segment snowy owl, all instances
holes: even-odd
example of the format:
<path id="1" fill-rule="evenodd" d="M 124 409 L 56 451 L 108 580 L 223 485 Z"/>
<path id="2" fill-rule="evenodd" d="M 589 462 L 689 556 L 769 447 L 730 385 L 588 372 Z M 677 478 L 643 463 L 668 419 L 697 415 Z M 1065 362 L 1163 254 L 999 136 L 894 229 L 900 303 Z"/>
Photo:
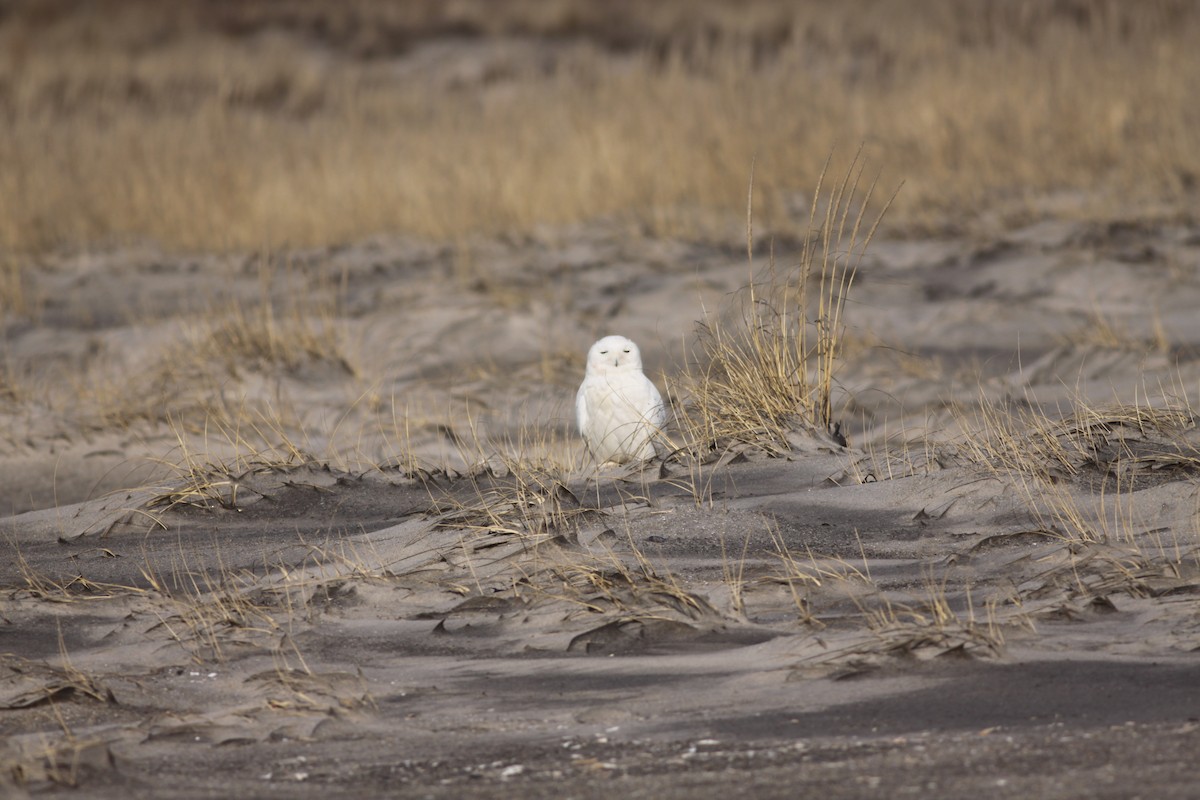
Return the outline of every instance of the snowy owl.
<path id="1" fill-rule="evenodd" d="M 634 342 L 623 336 L 609 335 L 593 344 L 588 353 L 585 377 L 577 393 L 576 406 L 578 426 L 590 452 L 598 463 L 623 463 L 650 459 L 655 456 L 654 439 L 666 422 L 666 411 L 659 391 L 643 372 L 640 351 Z"/>

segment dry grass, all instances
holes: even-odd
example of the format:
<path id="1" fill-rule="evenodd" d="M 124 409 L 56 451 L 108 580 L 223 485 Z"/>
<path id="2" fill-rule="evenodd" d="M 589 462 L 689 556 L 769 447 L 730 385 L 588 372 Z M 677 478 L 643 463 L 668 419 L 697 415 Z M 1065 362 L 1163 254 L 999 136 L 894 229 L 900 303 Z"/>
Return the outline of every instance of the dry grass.
<path id="1" fill-rule="evenodd" d="M 169 348 L 160 359 L 158 370 L 169 373 L 172 365 L 192 381 L 196 367 L 209 370 L 223 367 L 214 378 L 218 380 L 247 372 L 286 373 L 293 374 L 322 363 L 353 377 L 355 371 L 347 357 L 344 331 L 337 321 L 341 317 L 337 291 L 321 276 L 311 286 L 287 264 L 267 254 L 257 259 L 258 296 L 247 300 L 236 298 L 221 300 L 215 297 L 208 301 L 210 308 L 185 322 L 183 341 L 175 348 Z"/>
<path id="2" fill-rule="evenodd" d="M 868 625 L 878 638 L 882 651 L 890 655 L 911 655 L 921 658 L 940 657 L 948 655 L 999 656 L 1003 654 L 1005 641 L 1004 628 L 997 620 L 995 611 L 1000 599 L 993 597 L 987 601 L 982 620 L 977 615 L 968 590 L 967 594 L 968 606 L 961 614 L 948 600 L 945 581 L 936 581 L 930 576 L 927 581 L 925 598 L 921 602 L 896 604 L 885 599 L 874 608 L 863 610 Z M 1023 614 L 1019 624 L 1032 626 Z M 1015 622 L 1010 619 L 1006 624 L 1011 625 Z"/>
<path id="3" fill-rule="evenodd" d="M 786 587 L 797 611 L 799 622 L 821 632 L 821 639 L 829 642 L 828 650 L 802 661 L 800 671 L 847 664 L 874 665 L 882 658 L 913 657 L 922 660 L 946 656 L 996 657 L 1003 654 L 1006 628 L 1033 629 L 1030 617 L 1022 608 L 999 614 L 997 608 L 1012 596 L 1011 590 L 987 590 L 978 609 L 969 583 L 952 590 L 963 596 L 952 599 L 948 575 L 936 579 L 931 571 L 926 577 L 923 597 L 887 590 L 873 579 L 866 557 L 860 567 L 841 558 L 820 557 L 809 551 L 802 557 L 790 551 L 779 537 L 775 536 L 776 554 L 781 567 L 763 580 Z"/>
<path id="4" fill-rule="evenodd" d="M 125 585 L 95 582 L 80 574 L 68 579 L 53 579 L 35 570 L 24 557 L 17 545 L 11 541 L 6 543 L 11 547 L 15 563 L 23 583 L 17 591 L 23 596 L 27 596 L 36 600 L 53 603 L 68 604 L 84 599 L 105 599 L 146 593 L 144 588 Z M 108 558 L 116 555 L 110 550 L 104 549 L 104 553 Z"/>
<path id="5" fill-rule="evenodd" d="M 1124 5 L 1105 2 L 979 4 L 962 0 L 842 6 L 665 2 L 605 12 L 582 0 L 461 4 L 151 3 L 126 0 L 95 7 L 18 1 L 0 26 L 0 182 L 0 247 L 23 251 L 149 236 L 171 247 L 212 249 L 323 244 L 394 229 L 437 238 L 514 231 L 608 215 L 624 216 L 644 230 L 711 232 L 713 219 L 732 220 L 739 214 L 747 167 L 757 155 L 761 216 L 772 227 L 808 215 L 798 188 L 816 183 L 812 153 L 863 140 L 872 162 L 889 166 L 888 181 L 907 180 L 895 220 L 933 225 L 961 224 L 964 212 L 1005 202 L 1019 214 L 1026 199 L 1052 191 L 1081 191 L 1102 209 L 1133 200 L 1165 200 L 1183 209 L 1200 171 L 1194 132 L 1200 124 L 1191 89 L 1200 82 L 1200 12 L 1183 0 Z M 20 271 L 4 267 L 5 307 L 19 306 Z M 442 49 L 420 50 L 419 43 L 449 32 L 478 38 L 442 40 Z"/>
<path id="6" fill-rule="evenodd" d="M 105 703 L 116 702 L 113 694 L 100 680 L 81 671 L 72 664 L 60 640 L 60 666 L 32 661 L 10 653 L 0 654 L 0 671 L 6 682 L 3 707 L 7 709 L 24 708 L 44 703 L 53 703 L 57 699 L 73 695 Z M 11 687 L 13 683 L 27 687 L 24 692 L 12 692 Z"/>
<path id="7" fill-rule="evenodd" d="M 257 259 L 258 294 L 224 296 L 215 275 L 210 294 L 194 299 L 201 311 L 181 313 L 168 320 L 155 320 L 139 309 L 122 309 L 138 317 L 125 329 L 133 335 L 97 341 L 88 355 L 77 362 L 38 364 L 27 360 L 18 367 L 0 365 L 0 400 L 7 395 L 44 402 L 48 409 L 67 418 L 73 430 L 129 430 L 142 422 L 181 425 L 195 435 L 212 426 L 225 431 L 270 427 L 300 435 L 293 424 L 286 424 L 286 394 L 264 388 L 285 379 L 301 381 L 313 376 L 330 376 L 351 383 L 357 379 L 353 350 L 347 338 L 336 291 L 327 286 L 309 286 L 268 257 Z"/>
<path id="8" fill-rule="evenodd" d="M 1069 347 L 1089 347 L 1120 352 L 1169 354 L 1171 350 L 1171 341 L 1156 310 L 1152 320 L 1151 336 L 1138 336 L 1119 323 L 1107 317 L 1098 310 L 1094 308 L 1087 316 L 1087 321 L 1077 329 L 1058 337 L 1062 344 Z"/>
<path id="9" fill-rule="evenodd" d="M 323 310 L 310 315 L 297 308 L 278 311 L 268 302 L 249 308 L 236 304 L 216 321 L 210 316 L 201 319 L 187 335 L 186 356 L 190 362 L 204 364 L 223 364 L 230 374 L 236 375 L 245 370 L 278 369 L 288 372 L 295 372 L 314 364 L 325 363 L 353 377 L 354 371 L 343 355 L 338 342 L 338 334 L 332 316 Z"/>
<path id="10" fill-rule="evenodd" d="M 693 622 L 720 616 L 706 598 L 692 591 L 668 570 L 656 565 L 630 541 L 626 541 L 627 552 L 608 551 L 602 554 L 561 561 L 532 576 L 533 587 L 542 600 L 565 601 L 567 605 L 590 615 L 599 614 L 620 625 L 634 621 Z"/>
<path id="11" fill-rule="evenodd" d="M 1032 618 L 1077 619 L 1115 609 L 1111 597 L 1147 598 L 1194 592 L 1200 547 L 1194 526 L 1194 511 L 1173 509 L 1170 497 L 1182 498 L 1194 492 L 1200 470 L 1200 439 L 1195 412 L 1179 394 L 1154 404 L 1147 402 L 1098 408 L 1079 401 L 1074 411 L 1060 418 L 1051 418 L 1029 403 L 1006 408 L 984 402 L 962 452 L 1012 489 L 1036 527 L 1009 536 L 1034 536 L 1060 545 L 1038 559 L 1042 569 L 1015 587 L 1014 601 Z M 1166 485 L 1172 488 L 1171 496 L 1153 490 Z"/>
<path id="12" fill-rule="evenodd" d="M 1077 541 L 1040 560 L 1045 568 L 1017 586 L 1019 599 L 1031 615 L 1076 618 L 1084 615 L 1088 608 L 1105 605 L 1111 610 L 1110 596 L 1121 595 L 1138 598 L 1192 593 L 1197 585 L 1197 549 L 1187 554 L 1179 553 L 1174 557 L 1165 557 L 1163 553 L 1145 553 L 1128 544 L 1107 544 Z"/>
<path id="13" fill-rule="evenodd" d="M 239 510 L 243 502 L 263 496 L 253 488 L 257 475 L 285 473 L 296 467 L 317 464 L 312 455 L 289 438 L 281 420 L 243 409 L 231 417 L 207 416 L 199 436 L 195 436 L 179 422 L 171 420 L 176 446 L 162 464 L 171 471 L 170 476 L 146 504 L 145 508 L 155 514 L 182 506 Z"/>
<path id="14" fill-rule="evenodd" d="M 966 422 L 963 453 L 1016 490 L 1040 527 L 1069 541 L 1134 543 L 1140 532 L 1154 528 L 1153 519 L 1143 519 L 1134 509 L 1134 496 L 1139 490 L 1170 480 L 1192 481 L 1200 471 L 1200 442 L 1196 434 L 1196 415 L 1187 404 L 1151 405 L 1147 403 L 1097 408 L 1080 403 L 1076 410 L 1060 419 L 1052 419 L 1030 404 L 1017 403 L 1006 406 L 983 402 L 976 421 Z"/>
<path id="15" fill-rule="evenodd" d="M 597 508 L 586 503 L 570 488 L 574 476 L 580 472 L 578 443 L 564 443 L 557 432 L 530 422 L 522 422 L 515 436 L 492 442 L 469 421 L 463 436 L 446 427 L 447 434 L 455 445 L 459 459 L 466 467 L 465 473 L 442 483 L 428 470 L 416 469 L 411 472 L 426 482 L 437 527 L 460 529 L 478 538 L 496 534 L 516 537 L 530 545 L 556 538 L 574 539 L 581 519 L 596 514 Z"/>
<path id="16" fill-rule="evenodd" d="M 764 275 L 752 277 L 731 323 L 711 314 L 700 323 L 698 351 L 681 378 L 683 393 L 691 399 L 691 409 L 680 421 L 688 446 L 706 450 L 740 442 L 759 445 L 771 452 L 789 452 L 794 431 L 825 431 L 835 439 L 840 435 L 833 416 L 834 374 L 841 351 L 844 306 L 861 258 L 890 202 L 871 221 L 867 215 L 875 184 L 864 185 L 861 153 L 853 159 L 843 178 L 826 191 L 824 170 L 817 182 L 808 225 L 796 266 L 780 270 L 772 254 Z M 752 203 L 747 206 L 747 256 L 749 268 L 753 269 Z"/>
<path id="17" fill-rule="evenodd" d="M 22 267 L 22 260 L 11 254 L 0 256 L 0 316 L 36 317 L 39 310 L 40 300 L 32 295 L 27 284 L 28 280 Z"/>
<path id="18" fill-rule="evenodd" d="M 95 772 L 104 772 L 112 768 L 113 757 L 108 744 L 103 738 L 77 738 L 71 735 L 59 737 L 44 736 L 38 741 L 24 741 L 0 749 L 0 789 L 5 790 L 5 796 L 19 800 L 31 796 L 25 791 L 43 792 L 59 787 L 78 788 L 85 776 Z"/>
<path id="19" fill-rule="evenodd" d="M 842 559 L 818 557 L 810 551 L 802 559 L 789 550 L 776 531 L 772 535 L 776 548 L 775 556 L 779 559 L 781 571 L 776 571 L 764 580 L 785 586 L 796 609 L 801 622 L 819 628 L 825 625 L 814 613 L 810 592 L 824 588 L 828 584 L 839 585 L 841 593 L 854 597 L 861 594 L 873 594 L 878 591 L 864 564 L 863 570 Z"/>
<path id="20" fill-rule="evenodd" d="M 499 477 L 484 473 L 465 477 L 470 490 L 464 495 L 460 487 L 451 486 L 450 490 L 438 491 L 430 485 L 437 526 L 458 529 L 479 535 L 500 534 L 517 536 L 532 543 L 560 536 L 573 536 L 576 518 L 594 513 L 595 509 L 584 506 L 567 485 L 554 476 L 531 469 L 524 469 Z"/>

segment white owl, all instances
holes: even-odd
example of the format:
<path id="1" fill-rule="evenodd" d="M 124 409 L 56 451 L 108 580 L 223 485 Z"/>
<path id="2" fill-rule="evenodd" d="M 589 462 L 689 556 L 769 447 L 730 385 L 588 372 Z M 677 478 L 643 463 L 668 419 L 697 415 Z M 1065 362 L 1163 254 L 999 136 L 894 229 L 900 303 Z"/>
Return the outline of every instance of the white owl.
<path id="1" fill-rule="evenodd" d="M 577 393 L 576 408 L 579 429 L 593 457 L 600 463 L 622 463 L 647 460 L 655 456 L 654 440 L 666 421 L 666 410 L 660 393 L 643 372 L 640 351 L 634 342 L 623 336 L 609 335 L 593 344 L 588 353 L 585 377 Z"/>

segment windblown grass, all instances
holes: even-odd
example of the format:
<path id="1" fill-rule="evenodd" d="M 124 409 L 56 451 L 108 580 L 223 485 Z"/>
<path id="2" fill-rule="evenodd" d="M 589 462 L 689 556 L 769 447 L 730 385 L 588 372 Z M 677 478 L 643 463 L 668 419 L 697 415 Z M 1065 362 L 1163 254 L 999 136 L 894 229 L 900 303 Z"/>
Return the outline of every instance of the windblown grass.
<path id="1" fill-rule="evenodd" d="M 1154 520 L 1134 511 L 1134 497 L 1139 490 L 1173 480 L 1194 481 L 1200 472 L 1200 440 L 1195 413 L 1185 404 L 1155 406 L 1145 403 L 1098 408 L 1081 403 L 1075 411 L 1057 420 L 1026 404 L 1000 405 L 985 402 L 979 412 L 979 421 L 964 440 L 964 455 L 985 466 L 998 479 L 1014 488 L 1038 525 L 1068 541 L 1135 544 L 1140 532 L 1155 528 Z"/>
<path id="2" fill-rule="evenodd" d="M 1032 403 L 983 403 L 973 425 L 969 423 L 961 452 L 1010 489 L 1021 511 L 1013 523 L 1031 525 L 993 538 L 1033 538 L 1055 547 L 1037 559 L 1041 569 L 1016 586 L 1013 600 L 1035 618 L 1074 619 L 1115 608 L 1111 597 L 1154 598 L 1193 592 L 1200 572 L 1200 534 L 1195 525 L 1194 495 L 1200 475 L 1200 436 L 1195 413 L 1183 394 L 1165 395 L 1161 401 L 1095 406 L 1079 400 L 1072 412 L 1052 418 Z"/>
<path id="3" fill-rule="evenodd" d="M 319 311 L 312 317 L 299 308 L 277 312 L 268 301 L 251 308 L 236 304 L 218 323 L 206 319 L 189 333 L 187 345 L 189 359 L 200 363 L 217 362 L 225 365 L 232 375 L 247 369 L 277 369 L 292 373 L 322 361 L 353 376 L 353 369 L 342 354 L 337 341 L 338 333 L 330 315 Z"/>
<path id="4" fill-rule="evenodd" d="M 684 393 L 691 398 L 691 410 L 681 421 L 685 438 L 702 449 L 740 442 L 755 444 L 775 453 L 789 452 L 793 433 L 803 430 L 823 432 L 836 440 L 841 434 L 833 412 L 833 393 L 844 328 L 843 312 L 859 263 L 890 202 L 871 220 L 867 216 L 876 184 L 864 185 L 860 150 L 839 182 L 825 192 L 824 182 L 829 162 L 818 180 L 798 262 L 793 268 L 779 269 L 773 252 L 764 274 L 752 276 L 731 323 L 711 314 L 699 323 L 698 351 L 680 379 Z M 754 269 L 753 184 L 747 210 L 747 258 L 750 269 Z"/>
<path id="5" fill-rule="evenodd" d="M 169 638 L 179 644 L 196 664 L 224 662 L 233 650 L 243 647 L 278 649 L 287 641 L 285 634 L 290 615 L 283 615 L 263 602 L 257 588 L 261 581 L 256 575 L 222 568 L 215 572 L 189 569 L 182 563 L 167 577 L 143 568 L 143 575 L 149 587 L 166 601 L 165 610 L 158 611 L 159 625 Z"/>
<path id="6" fill-rule="evenodd" d="M 173 248 L 234 249 L 327 244 L 395 230 L 442 238 L 515 231 L 616 215 L 649 232 L 711 232 L 739 215 L 746 163 L 760 153 L 761 216 L 773 228 L 807 215 L 799 189 L 817 180 L 810 154 L 865 140 L 873 163 L 901 165 L 908 189 L 897 205 L 896 220 L 936 226 L 962 225 L 964 213 L 1000 204 L 1021 215 L 1029 198 L 1056 191 L 1084 193 L 1102 213 L 1118 201 L 1155 200 L 1185 210 L 1200 171 L 1194 86 L 1200 83 L 1200 12 L 1185 0 L 1147 2 L 995 3 L 943 0 L 849 5 L 663 2 L 604 12 L 585 0 L 485 3 L 154 3 L 127 0 L 98 7 L 17 1 L 0 26 L 0 247 L 24 251 L 149 236 Z"/>

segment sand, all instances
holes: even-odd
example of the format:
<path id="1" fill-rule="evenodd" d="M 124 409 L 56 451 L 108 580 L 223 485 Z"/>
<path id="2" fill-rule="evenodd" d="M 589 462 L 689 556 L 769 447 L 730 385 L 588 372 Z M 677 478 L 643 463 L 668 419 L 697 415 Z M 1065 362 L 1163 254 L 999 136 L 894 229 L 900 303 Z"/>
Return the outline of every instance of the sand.
<path id="1" fill-rule="evenodd" d="M 751 447 L 597 474 L 571 430 L 571 403 L 588 343 L 611 331 L 635 338 L 658 385 L 678 372 L 703 311 L 725 309 L 753 270 L 734 246 L 640 238 L 609 223 L 552 231 L 534 240 L 472 242 L 486 284 L 455 277 L 455 249 L 396 237 L 287 255 L 266 289 L 255 257 L 167 256 L 149 247 L 50 257 L 30 276 L 40 317 L 5 323 L 9 363 L 58 390 L 4 398 L 0 587 L 0 786 L 6 796 L 303 797 L 423 796 L 646 797 L 790 796 L 1193 797 L 1200 732 L 1200 579 L 1195 421 L 1186 415 L 1139 427 L 1099 412 L 1121 404 L 1182 407 L 1200 374 L 1200 228 L 1160 219 L 1086 223 L 1048 212 L 1035 224 L 953 239 L 882 237 L 872 244 L 847 307 L 848 338 L 835 397 L 849 447 L 800 428 L 784 458 Z M 1094 408 L 1091 449 L 1030 491 L 970 456 L 971 418 L 986 407 L 1044 411 L 1051 419 Z M 201 320 L 273 301 L 284 337 L 318 331 L 330 349 L 291 361 L 212 349 Z M 1092 527 L 1090 541 L 1035 514 L 1045 486 Z M 259 419 L 262 437 L 206 427 L 204 419 Z M 179 410 L 170 421 L 146 411 L 159 391 Z M 566 472 L 539 467 L 538 457 L 570 460 Z M 191 476 L 168 466 L 191 459 Z"/>

